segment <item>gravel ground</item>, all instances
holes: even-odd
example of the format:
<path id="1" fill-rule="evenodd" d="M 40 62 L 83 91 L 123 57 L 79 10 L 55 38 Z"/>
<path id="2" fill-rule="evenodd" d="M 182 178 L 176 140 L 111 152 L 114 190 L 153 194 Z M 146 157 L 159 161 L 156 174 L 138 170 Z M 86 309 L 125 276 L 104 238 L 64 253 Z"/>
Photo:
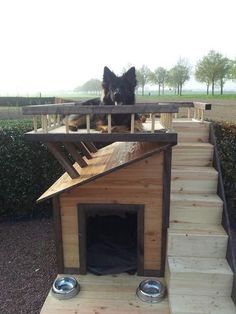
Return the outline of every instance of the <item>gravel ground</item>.
<path id="1" fill-rule="evenodd" d="M 15 222 L 2 222 L 0 225 L 0 273 L 1 277 L 0 284 L 0 314 L 18 314 L 22 313 L 29 314 L 35 314 L 39 313 L 48 292 L 57 274 L 56 263 L 56 254 L 55 247 L 53 223 L 52 219 L 45 219 Z"/>

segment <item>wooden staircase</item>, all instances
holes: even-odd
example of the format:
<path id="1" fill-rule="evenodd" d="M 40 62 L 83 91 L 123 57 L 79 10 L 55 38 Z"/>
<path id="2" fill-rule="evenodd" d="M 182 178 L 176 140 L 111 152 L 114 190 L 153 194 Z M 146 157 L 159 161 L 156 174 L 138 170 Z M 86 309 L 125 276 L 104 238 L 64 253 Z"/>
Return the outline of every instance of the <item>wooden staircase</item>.
<path id="1" fill-rule="evenodd" d="M 209 137 L 209 126 L 207 122 L 176 120 L 173 127 L 178 133 L 178 145 L 173 148 L 170 215 L 170 224 L 168 232 L 167 258 L 166 265 L 166 278 L 168 289 L 171 314 L 221 314 L 235 314 L 235 306 L 231 298 L 233 278 L 233 273 L 226 260 L 226 252 L 228 240 L 228 236 L 221 224 L 223 202 L 217 195 L 218 172 L 212 167 L 213 147 L 208 141 Z"/>

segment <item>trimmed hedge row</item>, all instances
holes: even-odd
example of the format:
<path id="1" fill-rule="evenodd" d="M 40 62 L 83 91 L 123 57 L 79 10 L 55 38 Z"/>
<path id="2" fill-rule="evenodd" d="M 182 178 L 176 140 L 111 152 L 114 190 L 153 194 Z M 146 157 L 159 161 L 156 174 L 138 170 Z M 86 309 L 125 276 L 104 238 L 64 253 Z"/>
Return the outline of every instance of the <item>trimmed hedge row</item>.
<path id="1" fill-rule="evenodd" d="M 218 122 L 213 124 L 216 132 L 217 143 L 223 176 L 224 184 L 226 191 L 227 196 L 232 197 L 236 197 L 236 124 L 224 122 Z"/>
<path id="2" fill-rule="evenodd" d="M 6 120 L 0 122 L 0 217 L 14 218 L 31 217 L 38 216 L 41 210 L 43 214 L 51 207 L 49 202 L 45 202 L 41 204 L 36 204 L 36 200 L 63 172 L 59 164 L 43 144 L 25 142 L 24 133 L 33 129 L 32 121 L 26 120 Z"/>

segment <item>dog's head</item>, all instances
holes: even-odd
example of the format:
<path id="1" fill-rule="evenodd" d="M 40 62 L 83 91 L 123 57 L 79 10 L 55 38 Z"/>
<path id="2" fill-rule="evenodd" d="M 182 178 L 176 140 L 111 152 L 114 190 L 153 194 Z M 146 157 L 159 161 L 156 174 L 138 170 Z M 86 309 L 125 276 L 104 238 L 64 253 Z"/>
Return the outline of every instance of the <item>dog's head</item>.
<path id="1" fill-rule="evenodd" d="M 137 84 L 135 71 L 135 67 L 132 67 L 120 77 L 116 76 L 108 67 L 105 67 L 104 70 L 102 86 L 103 88 L 104 94 L 102 97 L 102 103 L 106 105 L 127 105 L 135 103 L 135 88 Z"/>

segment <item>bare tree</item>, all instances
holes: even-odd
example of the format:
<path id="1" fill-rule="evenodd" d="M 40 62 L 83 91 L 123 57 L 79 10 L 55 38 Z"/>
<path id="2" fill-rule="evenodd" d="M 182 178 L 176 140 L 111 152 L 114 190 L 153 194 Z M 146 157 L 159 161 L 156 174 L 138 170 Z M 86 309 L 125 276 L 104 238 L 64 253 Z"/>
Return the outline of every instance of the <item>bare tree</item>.
<path id="1" fill-rule="evenodd" d="M 144 64 L 141 68 L 136 70 L 136 75 L 138 83 L 138 86 L 141 86 L 142 90 L 142 95 L 144 95 L 144 89 L 147 83 L 149 83 L 151 80 L 151 70 L 145 65 Z"/>

